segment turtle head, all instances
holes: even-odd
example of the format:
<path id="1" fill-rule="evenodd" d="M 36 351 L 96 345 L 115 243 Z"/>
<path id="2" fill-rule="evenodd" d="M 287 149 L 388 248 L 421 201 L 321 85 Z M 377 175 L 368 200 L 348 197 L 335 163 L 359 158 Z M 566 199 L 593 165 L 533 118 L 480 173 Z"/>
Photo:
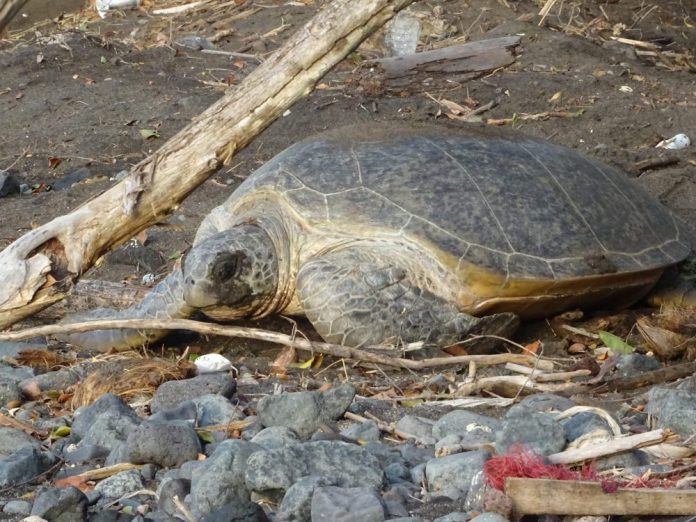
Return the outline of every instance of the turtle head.
<path id="1" fill-rule="evenodd" d="M 207 313 L 211 309 L 224 309 L 224 318 L 250 316 L 275 294 L 278 281 L 278 267 L 274 245 L 269 237 L 261 228 L 251 225 L 243 225 L 216 234 L 194 246 L 183 262 L 184 286 L 184 299 L 189 306 L 199 309 Z"/>

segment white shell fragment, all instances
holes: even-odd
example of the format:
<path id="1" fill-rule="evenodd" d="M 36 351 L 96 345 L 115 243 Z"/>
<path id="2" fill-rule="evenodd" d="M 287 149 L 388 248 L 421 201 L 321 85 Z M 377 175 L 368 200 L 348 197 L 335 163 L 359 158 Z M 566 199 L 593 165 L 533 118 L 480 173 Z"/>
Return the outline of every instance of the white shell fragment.
<path id="1" fill-rule="evenodd" d="M 672 150 L 680 150 L 689 147 L 691 143 L 690 139 L 685 133 L 680 133 L 668 139 L 660 141 L 656 146 L 656 148 L 662 148 Z"/>
<path id="2" fill-rule="evenodd" d="M 231 370 L 232 365 L 228 359 L 221 355 L 213 353 L 203 355 L 195 359 L 194 363 L 197 368 L 198 374 L 213 373 Z"/>

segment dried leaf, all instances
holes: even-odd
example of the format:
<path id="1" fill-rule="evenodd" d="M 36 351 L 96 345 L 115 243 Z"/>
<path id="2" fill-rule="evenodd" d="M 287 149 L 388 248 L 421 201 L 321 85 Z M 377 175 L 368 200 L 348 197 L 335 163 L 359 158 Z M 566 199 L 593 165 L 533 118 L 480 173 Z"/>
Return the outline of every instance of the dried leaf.
<path id="1" fill-rule="evenodd" d="M 62 160 L 60 158 L 56 157 L 49 157 L 48 160 L 48 165 L 50 169 L 54 169 L 60 164 Z"/>
<path id="2" fill-rule="evenodd" d="M 284 346 L 271 365 L 271 372 L 273 375 L 282 376 L 287 374 L 287 368 L 290 367 L 297 357 L 297 352 L 295 348 L 291 346 Z"/>
<path id="3" fill-rule="evenodd" d="M 635 322 L 638 330 L 648 346 L 661 360 L 671 360 L 680 357 L 687 348 L 688 338 L 670 330 L 658 327 L 650 323 L 647 318 L 640 318 Z"/>
<path id="4" fill-rule="evenodd" d="M 159 138 L 160 136 L 157 130 L 153 129 L 140 129 L 139 132 L 142 138 L 146 140 L 151 139 Z"/>
<path id="5" fill-rule="evenodd" d="M 540 340 L 537 340 L 533 342 L 526 345 L 525 348 L 524 353 L 535 354 L 537 354 L 542 344 Z"/>
<path id="6" fill-rule="evenodd" d="M 575 342 L 577 343 L 572 343 L 568 349 L 568 353 L 571 354 L 578 354 L 587 352 L 587 348 L 584 344 Z"/>
<path id="7" fill-rule="evenodd" d="M 599 331 L 598 333 L 599 337 L 603 344 L 612 350 L 619 353 L 628 354 L 632 353 L 636 350 L 630 345 L 617 336 L 606 331 Z"/>
<path id="8" fill-rule="evenodd" d="M 76 488 L 83 492 L 89 491 L 94 488 L 87 484 L 87 479 L 78 475 L 67 477 L 54 481 L 54 487 L 59 488 L 66 488 L 71 486 Z"/>

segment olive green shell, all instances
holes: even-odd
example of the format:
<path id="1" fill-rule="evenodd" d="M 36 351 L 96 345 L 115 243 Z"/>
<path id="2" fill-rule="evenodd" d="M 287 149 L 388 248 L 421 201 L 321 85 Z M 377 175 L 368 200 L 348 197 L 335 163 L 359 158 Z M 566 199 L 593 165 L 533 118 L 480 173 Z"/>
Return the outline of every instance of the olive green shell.
<path id="1" fill-rule="evenodd" d="M 288 205 L 314 229 L 358 237 L 371 236 L 404 238 L 426 246 L 437 254 L 500 276 L 507 281 L 522 279 L 560 280 L 607 274 L 646 271 L 674 264 L 687 256 L 690 246 L 680 235 L 679 224 L 667 208 L 618 170 L 572 150 L 546 141 L 485 130 L 465 131 L 426 126 L 397 131 L 393 126 L 351 127 L 317 136 L 288 148 L 252 174 L 233 194 L 225 207 L 231 209 L 235 201 L 262 193 L 279 195 L 278 205 Z"/>

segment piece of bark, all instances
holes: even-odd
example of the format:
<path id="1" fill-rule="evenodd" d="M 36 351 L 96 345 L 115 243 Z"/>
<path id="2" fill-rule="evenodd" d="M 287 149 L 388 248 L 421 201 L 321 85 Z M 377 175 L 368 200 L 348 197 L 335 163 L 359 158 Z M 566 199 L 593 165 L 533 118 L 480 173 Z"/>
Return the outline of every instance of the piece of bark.
<path id="1" fill-rule="evenodd" d="M 610 493 L 605 492 L 600 483 L 585 481 L 570 481 L 547 479 L 507 478 L 505 482 L 505 492 L 512 502 L 514 513 L 518 515 L 534 514 L 583 515 L 696 515 L 696 490 L 658 489 L 643 488 L 639 489 L 620 488 Z"/>
<path id="2" fill-rule="evenodd" d="M 520 43 L 520 37 L 508 36 L 455 45 L 418 53 L 374 60 L 366 62 L 354 81 L 369 93 L 380 93 L 386 91 L 418 91 L 435 87 L 436 82 L 465 81 L 486 72 L 512 64 L 515 60 L 515 49 Z"/>
<path id="3" fill-rule="evenodd" d="M 294 102 L 308 94 L 319 80 L 361 42 L 412 0 L 333 0 L 262 64 L 257 67 L 238 87 L 214 104 L 150 156 L 133 167 L 129 175 L 120 183 L 66 215 L 61 216 L 27 233 L 0 252 L 0 328 L 5 327 L 62 299 L 77 278 L 103 254 L 154 223 L 162 220 L 195 188 L 215 172 L 275 119 L 284 113 Z"/>

